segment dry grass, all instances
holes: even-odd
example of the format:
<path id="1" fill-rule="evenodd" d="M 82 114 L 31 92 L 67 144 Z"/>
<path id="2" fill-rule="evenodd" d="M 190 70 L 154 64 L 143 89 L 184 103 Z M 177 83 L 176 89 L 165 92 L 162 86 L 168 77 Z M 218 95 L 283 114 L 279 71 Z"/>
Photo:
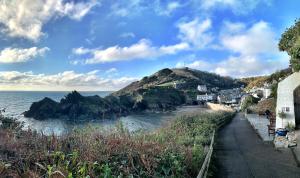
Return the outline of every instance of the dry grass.
<path id="1" fill-rule="evenodd" d="M 199 171 L 205 155 L 205 147 L 209 144 L 211 132 L 222 121 L 232 119 L 233 113 L 209 113 L 195 114 L 188 116 L 182 116 L 163 128 L 151 133 L 140 133 L 130 134 L 120 123 L 117 127 L 117 129 L 108 133 L 104 133 L 102 129 L 92 127 L 74 131 L 66 135 L 59 137 L 54 135 L 50 136 L 46 136 L 32 131 L 25 131 L 21 130 L 20 123 L 10 119 L 5 118 L 1 115 L 0 136 L 0 177 L 195 177 Z"/>

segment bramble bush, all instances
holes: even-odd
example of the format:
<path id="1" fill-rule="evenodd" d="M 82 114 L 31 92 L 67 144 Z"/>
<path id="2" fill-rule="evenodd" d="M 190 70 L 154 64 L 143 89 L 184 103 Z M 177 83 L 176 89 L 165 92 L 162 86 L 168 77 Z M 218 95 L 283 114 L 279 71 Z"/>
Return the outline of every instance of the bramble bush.
<path id="1" fill-rule="evenodd" d="M 90 127 L 76 130 L 65 135 L 61 136 L 52 135 L 48 136 L 29 130 L 21 130 L 22 124 L 11 118 L 0 116 L 0 177 L 70 177 L 99 177 L 103 178 L 118 177 L 196 177 L 206 155 L 205 148 L 210 144 L 210 140 L 213 130 L 217 128 L 219 124 L 229 120 L 233 117 L 234 113 L 222 112 L 217 113 L 211 113 L 193 114 L 180 117 L 171 122 L 165 127 L 152 132 L 146 132 L 130 133 L 120 122 L 115 129 L 108 132 L 101 128 Z"/>

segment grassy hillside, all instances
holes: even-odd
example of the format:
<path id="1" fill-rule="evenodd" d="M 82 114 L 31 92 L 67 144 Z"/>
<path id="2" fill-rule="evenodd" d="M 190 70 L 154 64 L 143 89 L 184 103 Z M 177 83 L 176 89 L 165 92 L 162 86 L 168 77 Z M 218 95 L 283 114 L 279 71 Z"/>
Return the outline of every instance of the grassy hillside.
<path id="1" fill-rule="evenodd" d="M 122 89 L 113 94 L 116 95 L 120 95 L 134 91 L 142 88 L 144 89 L 149 88 L 154 86 L 169 87 L 173 86 L 174 81 L 182 85 L 181 90 L 196 90 L 198 85 L 207 85 L 207 87 L 218 87 L 222 89 L 237 87 L 239 87 L 244 83 L 240 81 L 233 79 L 229 77 L 223 77 L 219 75 L 213 73 L 205 72 L 188 68 L 171 69 L 166 68 L 161 70 L 150 76 L 145 77 L 141 80 L 133 83 Z"/>
<path id="2" fill-rule="evenodd" d="M 122 89 L 112 94 L 114 96 L 118 97 L 123 96 L 127 96 L 132 99 L 134 106 L 137 101 L 144 103 L 148 106 L 144 108 L 152 110 L 158 110 L 155 108 L 160 108 L 167 109 L 173 106 L 177 106 L 184 103 L 189 104 L 193 104 L 196 100 L 196 96 L 199 92 L 197 90 L 197 85 L 205 85 L 209 88 L 218 87 L 221 89 L 225 89 L 230 88 L 239 87 L 244 84 L 242 81 L 236 80 L 229 77 L 223 77 L 219 75 L 213 73 L 205 72 L 188 68 L 172 69 L 165 68 L 157 72 L 152 75 L 145 77 L 139 81 L 134 82 Z M 173 88 L 174 82 L 178 84 L 179 88 L 175 89 Z M 162 100 L 163 97 L 166 100 Z M 164 101 L 164 103 L 160 102 Z"/>
<path id="3" fill-rule="evenodd" d="M 292 74 L 292 70 L 291 68 L 287 68 L 276 72 L 270 75 L 266 76 L 262 76 L 254 77 L 244 78 L 240 79 L 240 81 L 246 84 L 246 90 L 255 87 L 263 87 L 264 83 L 272 83 L 276 84 L 278 82 L 282 80 L 291 74 Z"/>

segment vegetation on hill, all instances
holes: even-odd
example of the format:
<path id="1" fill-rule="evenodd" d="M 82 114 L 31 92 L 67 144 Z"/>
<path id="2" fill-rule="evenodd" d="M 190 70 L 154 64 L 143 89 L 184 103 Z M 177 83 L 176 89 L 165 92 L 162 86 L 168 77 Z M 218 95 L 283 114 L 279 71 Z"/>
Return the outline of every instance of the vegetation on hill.
<path id="1" fill-rule="evenodd" d="M 135 82 L 120 90 L 113 94 L 118 96 L 126 93 L 130 93 L 137 90 L 142 88 L 146 89 L 155 86 L 169 87 L 173 87 L 174 82 L 180 84 L 180 90 L 196 90 L 198 85 L 205 85 L 208 87 L 218 87 L 222 89 L 234 88 L 235 87 L 240 87 L 243 83 L 238 80 L 233 79 L 229 77 L 223 77 L 219 75 L 213 73 L 205 72 L 188 68 L 170 69 L 166 68 L 161 70 L 150 76 L 146 77 L 139 81 Z"/>
<path id="2" fill-rule="evenodd" d="M 196 113 L 178 118 L 167 126 L 152 133 L 140 133 L 130 134 L 120 123 L 116 130 L 108 132 L 100 128 L 84 128 L 80 130 L 76 130 L 66 135 L 59 137 L 54 135 L 50 136 L 46 136 L 30 130 L 22 130 L 22 124 L 13 119 L 0 116 L 0 177 L 107 177 L 105 178 L 117 177 L 196 177 L 206 154 L 206 148 L 209 144 L 212 132 L 219 124 L 229 120 L 233 117 L 233 113 Z"/>
<path id="3" fill-rule="evenodd" d="M 284 79 L 291 74 L 292 74 L 292 69 L 290 68 L 286 68 L 288 69 L 282 69 L 284 70 L 277 71 L 270 75 L 264 76 L 253 77 L 243 78 L 239 80 L 247 85 L 246 86 L 245 89 L 248 90 L 252 88 L 256 88 L 263 87 L 265 83 L 274 84 L 275 84 Z"/>
<path id="4" fill-rule="evenodd" d="M 192 104 L 196 99 L 196 95 L 198 94 L 197 87 L 199 85 L 206 85 L 209 87 L 218 87 L 221 89 L 240 87 L 243 83 L 228 77 L 224 77 L 214 74 L 186 68 L 180 69 L 163 69 L 148 77 L 144 77 L 142 80 L 135 82 L 120 90 L 104 98 L 97 96 L 84 97 L 75 91 L 69 94 L 58 103 L 48 98 L 46 98 L 40 101 L 33 103 L 29 110 L 25 112 L 25 117 L 31 117 L 38 119 L 57 118 L 75 120 L 112 118 L 134 112 L 149 111 L 162 111 L 173 110 L 178 106 L 185 104 Z M 178 88 L 174 88 L 174 81 L 178 84 Z"/>
<path id="5" fill-rule="evenodd" d="M 278 46 L 281 51 L 285 51 L 290 55 L 291 59 L 290 58 L 290 63 L 292 67 L 295 71 L 300 71 L 300 19 L 296 20 L 294 25 L 287 29 L 282 35 Z"/>

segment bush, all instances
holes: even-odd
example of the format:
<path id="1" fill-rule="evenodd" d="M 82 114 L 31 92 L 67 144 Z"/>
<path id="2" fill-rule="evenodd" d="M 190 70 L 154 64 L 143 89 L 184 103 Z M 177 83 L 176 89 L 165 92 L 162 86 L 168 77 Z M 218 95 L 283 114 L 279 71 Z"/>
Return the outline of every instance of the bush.
<path id="1" fill-rule="evenodd" d="M 15 129 L 19 127 L 0 127 L 0 177 L 63 177 L 196 177 L 206 154 L 205 149 L 210 143 L 212 131 L 222 123 L 229 120 L 233 117 L 233 113 L 211 113 L 193 114 L 181 117 L 176 119 L 167 126 L 150 133 L 139 133 L 131 134 L 121 123 L 113 130 L 108 133 L 103 129 L 91 127 L 76 130 L 66 135 L 59 137 L 53 135 L 47 136 L 30 131 L 21 130 L 22 133 L 16 137 Z"/>
<path id="2" fill-rule="evenodd" d="M 248 96 L 247 95 L 243 101 L 242 100 L 241 106 L 241 110 L 244 111 L 250 107 L 250 106 L 258 103 L 259 99 L 254 97 L 251 95 Z"/>

